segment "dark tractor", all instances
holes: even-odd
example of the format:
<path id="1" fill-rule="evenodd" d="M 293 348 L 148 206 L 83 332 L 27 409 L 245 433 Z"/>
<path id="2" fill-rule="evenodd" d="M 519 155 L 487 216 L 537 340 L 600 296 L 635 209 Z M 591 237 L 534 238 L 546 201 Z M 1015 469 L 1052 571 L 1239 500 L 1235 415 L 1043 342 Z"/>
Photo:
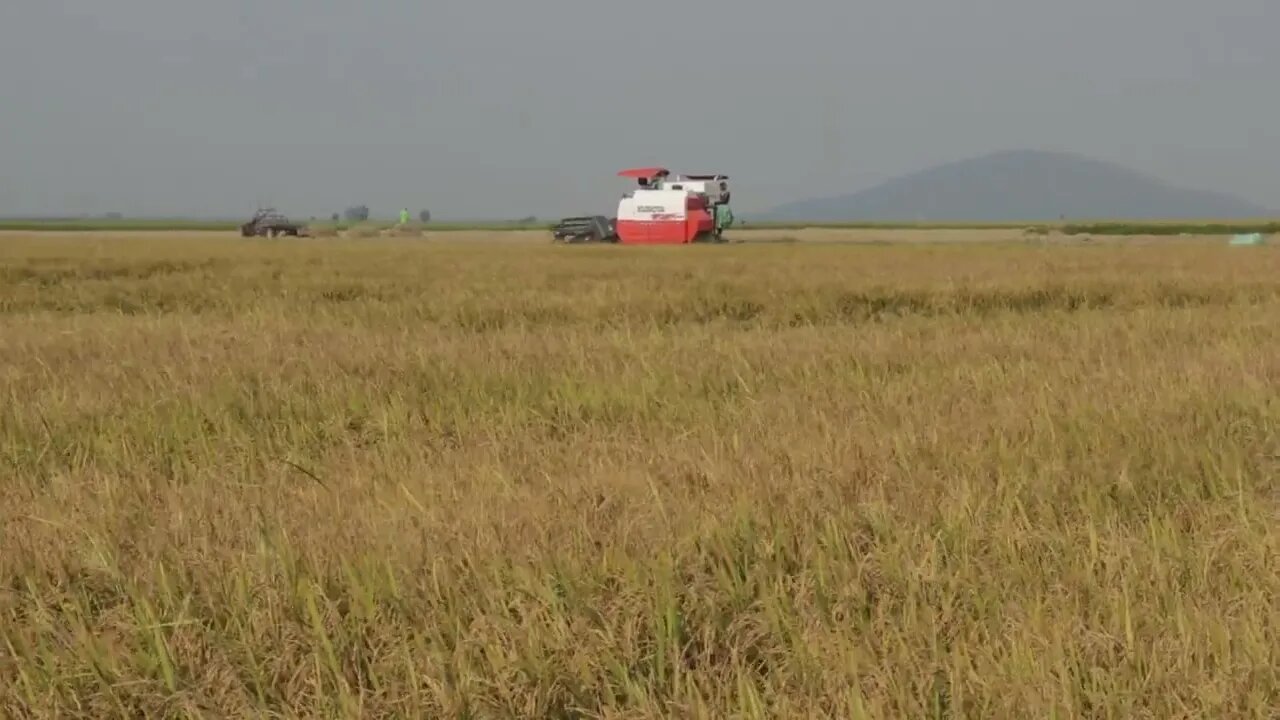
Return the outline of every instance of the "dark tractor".
<path id="1" fill-rule="evenodd" d="M 286 236 L 299 237 L 307 234 L 304 226 L 289 220 L 286 216 L 271 208 L 258 210 L 251 220 L 243 224 L 240 229 L 242 237 L 269 237 Z"/>
<path id="2" fill-rule="evenodd" d="M 616 243 L 618 239 L 615 230 L 615 221 L 598 215 L 570 217 L 560 220 L 552 229 L 553 238 L 557 242 L 570 243 Z"/>

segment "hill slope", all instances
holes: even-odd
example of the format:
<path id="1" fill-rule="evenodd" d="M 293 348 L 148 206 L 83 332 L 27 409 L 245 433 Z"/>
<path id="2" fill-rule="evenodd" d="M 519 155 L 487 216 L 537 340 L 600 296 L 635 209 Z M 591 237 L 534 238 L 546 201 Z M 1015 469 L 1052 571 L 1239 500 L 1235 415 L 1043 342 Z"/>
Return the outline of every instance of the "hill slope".
<path id="1" fill-rule="evenodd" d="M 1242 199 L 1218 193 L 1176 187 L 1117 165 L 1071 154 L 1016 149 L 951 163 L 895 179 L 873 188 L 851 195 L 798 201 L 775 208 L 759 219 L 783 221 L 1052 221 L 1064 216 L 1068 219 L 1228 219 L 1271 215 L 1268 209 Z"/>

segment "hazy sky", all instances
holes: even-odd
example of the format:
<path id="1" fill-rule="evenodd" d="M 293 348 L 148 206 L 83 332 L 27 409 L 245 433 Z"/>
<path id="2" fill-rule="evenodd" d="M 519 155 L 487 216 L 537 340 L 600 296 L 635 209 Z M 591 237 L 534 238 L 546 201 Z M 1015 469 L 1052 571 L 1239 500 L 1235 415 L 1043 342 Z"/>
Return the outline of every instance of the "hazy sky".
<path id="1" fill-rule="evenodd" d="M 1232 192 L 1273 207 L 1280 206 L 1280 40 L 1280 1 L 1260 0 L 532 0 L 0 0 L 0 214 L 66 212 L 241 215 L 263 202 L 296 216 L 325 215 L 362 202 L 380 216 L 427 206 L 438 218 L 553 216 L 578 212 L 610 213 L 628 182 L 614 175 L 624 167 L 661 163 L 677 171 L 730 173 L 740 215 L 802 197 L 855 191 L 906 172 L 999 149 L 1026 148 L 1072 151 L 1124 164 L 1181 185 Z"/>

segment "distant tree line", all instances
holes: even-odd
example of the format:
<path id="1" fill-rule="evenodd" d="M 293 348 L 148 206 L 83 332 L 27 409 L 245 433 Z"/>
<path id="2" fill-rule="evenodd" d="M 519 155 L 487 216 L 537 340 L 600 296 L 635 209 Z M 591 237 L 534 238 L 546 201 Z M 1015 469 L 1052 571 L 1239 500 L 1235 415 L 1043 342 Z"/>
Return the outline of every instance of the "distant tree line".
<path id="1" fill-rule="evenodd" d="M 371 214 L 368 206 L 361 204 L 349 207 L 341 213 L 332 213 L 331 220 L 335 223 L 345 222 L 350 223 L 359 223 L 369 221 Z M 538 223 L 538 218 L 532 214 L 518 219 L 507 221 L 522 225 L 531 225 Z M 421 209 L 416 216 L 419 222 L 423 224 L 431 222 L 433 215 L 428 209 Z"/>
<path id="2" fill-rule="evenodd" d="M 365 222 L 369 220 L 370 216 L 370 209 L 365 205 L 358 205 L 347 208 L 342 214 L 334 213 L 331 218 L 333 222 L 338 222 L 343 219 L 352 223 Z M 427 223 L 431 220 L 431 212 L 425 208 L 419 211 L 417 216 L 420 222 Z"/>

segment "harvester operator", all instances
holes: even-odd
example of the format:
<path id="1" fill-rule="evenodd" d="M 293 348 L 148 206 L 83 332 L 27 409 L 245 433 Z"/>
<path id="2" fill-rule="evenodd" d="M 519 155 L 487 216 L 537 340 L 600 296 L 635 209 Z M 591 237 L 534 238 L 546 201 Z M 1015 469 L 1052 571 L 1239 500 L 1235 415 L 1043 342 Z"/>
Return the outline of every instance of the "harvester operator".
<path id="1" fill-rule="evenodd" d="M 718 240 L 726 228 L 732 225 L 734 218 L 730 207 L 727 202 L 716 203 L 714 207 L 715 234 Z"/>
<path id="2" fill-rule="evenodd" d="M 718 241 L 727 227 L 731 226 L 734 220 L 733 214 L 729 204 L 730 200 L 730 192 L 727 188 L 727 183 L 722 181 L 719 185 L 720 194 L 718 199 L 714 206 L 715 235 Z"/>

